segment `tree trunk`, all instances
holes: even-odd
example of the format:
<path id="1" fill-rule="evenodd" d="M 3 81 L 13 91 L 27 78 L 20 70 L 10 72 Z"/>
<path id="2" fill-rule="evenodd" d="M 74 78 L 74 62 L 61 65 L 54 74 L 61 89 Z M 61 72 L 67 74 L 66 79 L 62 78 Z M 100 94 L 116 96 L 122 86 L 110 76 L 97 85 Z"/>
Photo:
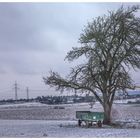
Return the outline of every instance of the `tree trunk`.
<path id="1" fill-rule="evenodd" d="M 108 103 L 104 103 L 103 107 L 104 109 L 104 119 L 103 123 L 106 124 L 110 124 L 111 122 L 111 105 Z"/>

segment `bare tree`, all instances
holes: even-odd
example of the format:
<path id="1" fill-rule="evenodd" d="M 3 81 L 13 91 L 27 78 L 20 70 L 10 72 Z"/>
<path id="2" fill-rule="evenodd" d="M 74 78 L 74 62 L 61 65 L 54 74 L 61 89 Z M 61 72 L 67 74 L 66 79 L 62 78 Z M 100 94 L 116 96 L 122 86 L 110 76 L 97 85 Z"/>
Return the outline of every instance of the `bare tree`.
<path id="1" fill-rule="evenodd" d="M 56 88 L 56 90 L 69 90 L 83 92 L 88 92 L 94 95 L 99 102 L 100 102 L 103 107 L 105 116 L 104 123 L 109 125 L 111 121 L 110 117 L 111 109 L 116 91 L 121 91 L 125 93 L 128 91 L 126 90 L 135 87 L 129 73 L 130 68 L 135 70 L 140 68 L 140 18 L 135 16 L 135 12 L 139 11 L 139 6 L 133 6 L 125 9 L 122 5 L 117 11 L 112 11 L 102 17 L 98 17 L 88 24 L 83 31 L 80 37 L 79 42 L 81 43 L 81 47 L 76 47 L 67 53 L 66 60 L 70 61 L 74 61 L 74 60 L 79 58 L 84 55 L 86 59 L 86 62 L 73 68 L 70 73 L 66 78 L 61 77 L 58 73 L 50 71 L 50 76 L 43 78 L 45 83 L 51 86 Z"/>

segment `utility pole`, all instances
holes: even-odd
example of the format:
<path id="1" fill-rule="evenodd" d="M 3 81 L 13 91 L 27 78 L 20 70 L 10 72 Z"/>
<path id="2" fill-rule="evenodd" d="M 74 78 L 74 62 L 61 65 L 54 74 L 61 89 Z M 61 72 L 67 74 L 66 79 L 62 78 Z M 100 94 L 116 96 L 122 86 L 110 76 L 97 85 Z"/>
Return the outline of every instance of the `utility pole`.
<path id="1" fill-rule="evenodd" d="M 27 96 L 27 100 L 29 100 L 29 88 L 27 86 L 26 90 Z"/>
<path id="2" fill-rule="evenodd" d="M 15 93 L 15 100 L 18 100 L 18 96 L 17 91 L 19 88 L 18 89 L 17 84 L 16 80 L 14 85 Z"/>

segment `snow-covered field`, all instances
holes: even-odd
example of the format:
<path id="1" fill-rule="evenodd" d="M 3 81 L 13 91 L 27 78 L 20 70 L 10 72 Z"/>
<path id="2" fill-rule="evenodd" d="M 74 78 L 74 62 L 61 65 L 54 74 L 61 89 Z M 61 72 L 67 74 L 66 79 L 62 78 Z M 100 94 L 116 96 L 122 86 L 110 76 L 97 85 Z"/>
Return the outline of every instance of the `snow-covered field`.
<path id="1" fill-rule="evenodd" d="M 75 112 L 84 110 L 85 111 L 103 111 L 103 110 L 102 106 L 98 103 L 97 103 L 92 107 L 94 108 L 90 108 L 90 105 L 87 103 L 72 104 L 58 105 L 48 105 L 34 102 L 32 103 L 28 103 L 5 105 L 0 105 L 0 119 L 9 119 L 36 120 L 75 120 Z M 134 121 L 139 121 L 140 119 L 140 104 L 123 104 L 117 103 L 113 105 L 112 110 L 112 119 L 113 121 L 117 120 Z M 57 108 L 59 107 L 60 109 Z"/>
<path id="2" fill-rule="evenodd" d="M 46 120 L 4 120 L 0 120 L 0 137 L 9 137 L 7 138 L 14 137 L 29 137 L 33 138 L 34 137 L 38 138 L 43 137 L 55 137 L 59 138 L 63 137 L 68 138 L 73 138 L 80 137 L 78 138 L 85 137 L 83 138 L 96 137 L 136 137 L 140 137 L 140 130 L 138 129 L 119 129 L 103 126 L 103 128 L 89 128 L 83 127 L 81 128 L 77 126 L 77 122 L 75 121 L 68 121 L 60 120 L 62 121 Z"/>
<path id="3" fill-rule="evenodd" d="M 75 112 L 78 110 L 89 110 L 89 105 L 84 103 L 80 104 L 75 104 L 57 105 L 49 105 L 38 103 L 24 103 L 24 104 L 6 105 L 1 105 L 0 108 L 0 119 L 15 119 L 32 120 L 71 120 L 75 119 Z M 65 109 L 55 109 L 58 107 L 62 107 Z"/>
<path id="4" fill-rule="evenodd" d="M 86 128 L 84 127 L 80 128 L 77 126 L 77 122 L 75 116 L 75 112 L 78 111 L 82 110 L 99 111 L 104 111 L 99 103 L 95 104 L 91 110 L 89 103 L 72 104 L 58 105 L 49 105 L 33 102 L 35 103 L 26 103 L 10 105 L 0 105 L 0 137 L 140 137 L 140 105 L 130 104 L 123 104 L 117 103 L 113 105 L 112 112 L 112 121 L 122 121 L 122 125 L 125 122 L 130 122 L 126 125 L 131 126 L 131 130 L 130 128 L 123 127 L 123 129 L 104 126 L 103 127 L 102 129 L 98 128 Z M 137 125 L 134 125 L 139 127 L 133 127 L 136 129 L 132 129 L 133 126 L 132 125 L 131 122 Z"/>
<path id="5" fill-rule="evenodd" d="M 125 104 L 129 102 L 129 101 L 132 102 L 140 101 L 140 98 L 136 98 L 132 99 L 127 99 L 119 100 L 115 100 L 114 103 L 121 103 Z"/>

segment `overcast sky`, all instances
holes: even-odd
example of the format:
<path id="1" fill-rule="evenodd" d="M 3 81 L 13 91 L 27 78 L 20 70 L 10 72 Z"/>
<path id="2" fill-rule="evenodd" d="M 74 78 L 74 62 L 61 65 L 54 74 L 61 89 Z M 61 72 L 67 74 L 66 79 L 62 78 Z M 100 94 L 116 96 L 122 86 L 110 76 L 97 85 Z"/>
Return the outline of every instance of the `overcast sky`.
<path id="1" fill-rule="evenodd" d="M 92 18 L 106 14 L 110 10 L 114 10 L 120 7 L 122 3 L 0 3 L 0 65 L 1 63 L 0 70 L 0 98 L 14 98 L 14 82 L 17 81 L 19 88 L 18 94 L 19 98 L 26 97 L 25 89 L 28 85 L 29 90 L 46 90 L 44 91 L 35 91 L 30 92 L 30 97 L 34 97 L 42 95 L 54 94 L 54 90 L 47 87 L 43 82 L 42 77 L 47 75 L 50 70 L 56 71 L 63 75 L 66 75 L 72 65 L 64 61 L 67 52 L 73 47 L 79 46 L 78 41 L 80 34 L 84 28 L 88 21 L 92 21 Z M 137 83 L 140 83 L 140 81 L 138 72 L 136 73 L 132 72 L 132 76 Z M 126 6 L 135 4 L 133 3 L 124 3 L 122 4 Z"/>

